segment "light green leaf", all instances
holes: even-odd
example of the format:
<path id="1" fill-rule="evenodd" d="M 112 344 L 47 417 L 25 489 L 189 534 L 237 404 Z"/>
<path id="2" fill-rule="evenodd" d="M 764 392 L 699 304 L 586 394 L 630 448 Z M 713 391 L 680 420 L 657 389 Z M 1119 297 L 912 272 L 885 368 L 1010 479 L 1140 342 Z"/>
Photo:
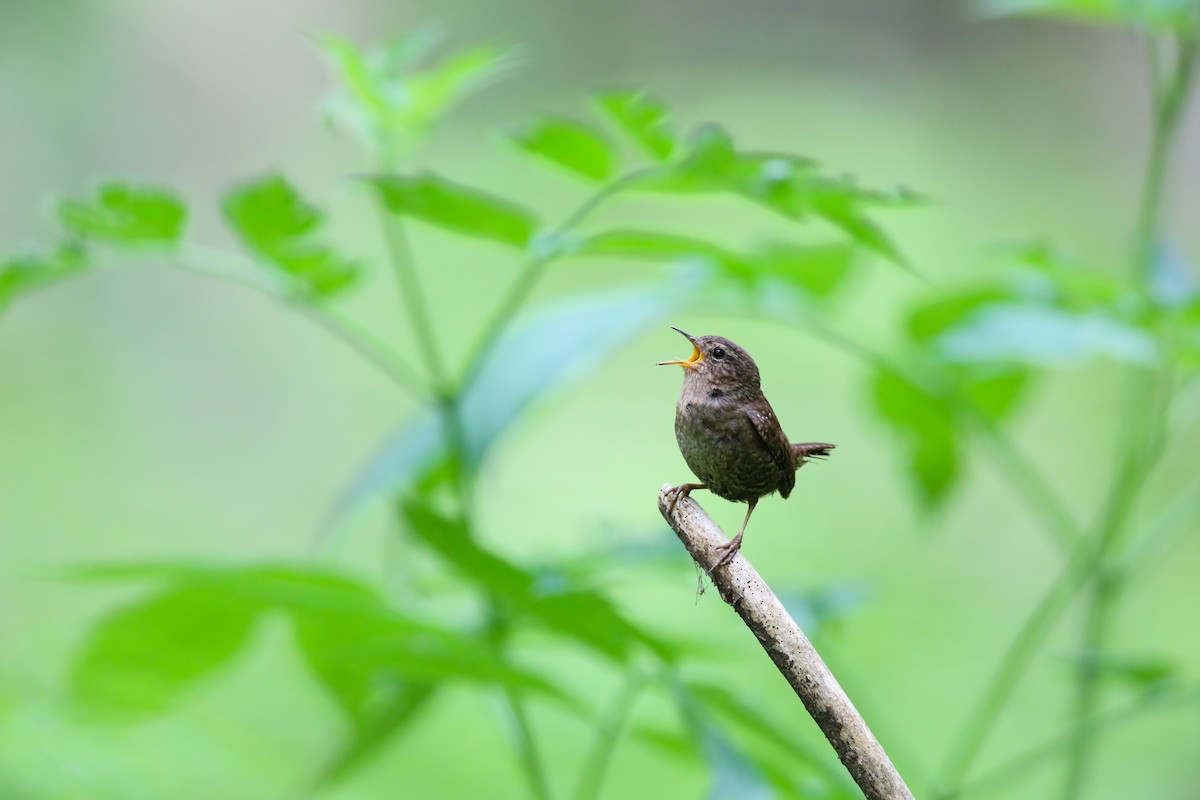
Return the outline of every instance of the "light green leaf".
<path id="1" fill-rule="evenodd" d="M 1029 370 L 1020 367 L 987 364 L 983 365 L 967 365 L 955 371 L 959 376 L 959 384 L 964 396 L 974 408 L 993 420 L 1002 420 L 1013 412 L 1028 389 L 1031 377 Z"/>
<path id="2" fill-rule="evenodd" d="M 1156 689 L 1168 684 L 1179 676 L 1179 665 L 1174 660 L 1162 655 L 1119 653 L 1087 653 L 1078 655 L 1074 659 L 1081 668 L 1087 667 L 1096 670 L 1102 677 L 1130 685 L 1142 689 Z"/>
<path id="3" fill-rule="evenodd" d="M 465 433 L 469 468 L 476 468 L 498 438 L 521 419 L 528 410 L 553 392 L 560 391 L 591 375 L 595 361 L 615 351 L 652 324 L 661 321 L 670 310 L 687 303 L 691 296 L 677 287 L 657 286 L 625 290 L 565 301 L 529 314 L 498 341 L 466 390 L 460 408 Z M 327 531 L 372 498 L 388 490 L 412 486 L 425 472 L 448 457 L 442 416 L 430 408 L 418 413 L 371 455 L 333 504 L 323 529 Z"/>
<path id="4" fill-rule="evenodd" d="M 358 264 L 339 255 L 317 239 L 317 235 L 324 222 L 324 213 L 305 201 L 282 175 L 272 174 L 236 187 L 225 195 L 222 202 L 222 210 L 227 221 L 249 249 L 264 262 L 283 273 L 297 291 L 307 297 L 327 297 L 345 289 L 355 280 L 359 271 Z"/>
<path id="5" fill-rule="evenodd" d="M 1152 336 L 1143 330 L 1100 311 L 1077 313 L 1042 306 L 1007 304 L 994 304 L 979 309 L 964 322 L 936 339 L 933 344 L 948 360 L 963 362 L 1004 361 L 1042 366 L 1080 362 L 1099 356 L 1130 363 L 1149 364 L 1159 359 L 1159 348 Z"/>
<path id="6" fill-rule="evenodd" d="M 76 657 L 71 676 L 72 700 L 82 712 L 116 720 L 136 721 L 162 713 L 177 704 L 191 688 L 230 660 L 244 644 L 263 607 L 242 595 L 225 591 L 215 584 L 172 587 L 107 615 L 92 629 L 81 653 Z"/>
<path id="7" fill-rule="evenodd" d="M 586 179 L 594 181 L 604 181 L 612 175 L 615 162 L 615 156 L 609 143 L 601 134 L 589 126 L 572 120 L 553 117 L 540 117 L 510 132 L 509 138 L 524 152 L 548 161 Z"/>
<path id="8" fill-rule="evenodd" d="M 83 249 L 74 244 L 64 244 L 47 254 L 27 254 L 12 256 L 0 263 L 0 311 L 15 298 L 53 283 L 82 271 L 87 265 Z"/>
<path id="9" fill-rule="evenodd" d="M 185 205 L 177 196 L 168 190 L 143 185 L 116 182 L 101 185 L 90 200 L 65 200 L 58 205 L 58 217 L 66 229 L 84 239 L 96 239 L 116 244 L 133 245 L 171 245 L 177 243 L 183 233 L 187 214 Z"/>
<path id="10" fill-rule="evenodd" d="M 739 256 L 720 246 L 698 238 L 651 230 L 627 229 L 616 229 L 589 236 L 578 244 L 573 255 L 645 259 L 655 261 L 701 260 L 729 270 L 744 271 L 750 268 Z"/>
<path id="11" fill-rule="evenodd" d="M 411 217 L 460 234 L 488 240 L 524 249 L 528 246 L 537 226 L 537 220 L 531 212 L 511 202 L 481 191 L 458 184 L 431 173 L 410 176 L 390 175 L 370 177 L 369 181 L 378 192 L 386 207 L 392 213 Z"/>
<path id="12" fill-rule="evenodd" d="M 668 110 L 660 101 L 641 90 L 632 89 L 600 93 L 594 97 L 598 108 L 607 116 L 627 135 L 657 160 L 665 160 L 671 156 L 676 146 L 675 136 L 671 128 Z"/>
<path id="13" fill-rule="evenodd" d="M 344 39 L 329 35 L 319 36 L 318 45 L 329 56 L 342 83 L 341 92 L 328 104 L 331 116 L 364 138 L 388 164 L 396 160 L 402 148 L 423 139 L 455 104 L 499 75 L 508 62 L 508 54 L 499 48 L 482 46 L 459 52 L 422 70 L 418 63 L 425 58 L 442 36 L 434 29 L 426 28 L 409 37 L 377 49 L 365 50 Z"/>
<path id="14" fill-rule="evenodd" d="M 1137 27 L 1184 32 L 1193 28 L 1197 20 L 1197 8 L 1194 0 L 976 0 L 976 4 L 984 14 L 997 16 L 1019 14 L 1050 17 L 1089 23 Z"/>

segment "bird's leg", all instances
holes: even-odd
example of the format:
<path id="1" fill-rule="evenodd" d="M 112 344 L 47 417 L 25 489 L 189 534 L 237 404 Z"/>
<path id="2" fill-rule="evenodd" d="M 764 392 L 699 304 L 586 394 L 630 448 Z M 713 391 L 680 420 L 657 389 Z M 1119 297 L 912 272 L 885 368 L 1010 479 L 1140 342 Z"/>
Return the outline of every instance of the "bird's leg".
<path id="1" fill-rule="evenodd" d="M 673 495 L 668 507 L 667 512 L 668 516 L 672 514 L 678 501 L 689 496 L 691 491 L 699 489 L 707 489 L 708 487 L 704 484 L 683 483 L 672 490 Z"/>
<path id="2" fill-rule="evenodd" d="M 716 549 L 725 551 L 723 554 L 713 566 L 713 569 L 729 563 L 739 550 L 748 521 L 758 501 L 758 498 L 753 498 L 748 501 L 748 509 L 741 528 L 736 536 L 730 541 L 723 545 L 719 545 Z"/>

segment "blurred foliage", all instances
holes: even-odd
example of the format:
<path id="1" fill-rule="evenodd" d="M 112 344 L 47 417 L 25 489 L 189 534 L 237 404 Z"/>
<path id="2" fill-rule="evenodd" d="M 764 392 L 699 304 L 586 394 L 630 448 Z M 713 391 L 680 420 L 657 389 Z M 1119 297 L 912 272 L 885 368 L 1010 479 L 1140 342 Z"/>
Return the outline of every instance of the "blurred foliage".
<path id="1" fill-rule="evenodd" d="M 1121 546 L 1130 536 L 1126 514 L 1156 462 L 1176 376 L 1193 377 L 1200 364 L 1200 298 L 1189 267 L 1161 239 L 1156 218 L 1144 230 L 1146 262 L 1122 277 L 1106 266 L 1080 267 L 1044 243 L 1016 245 L 968 286 L 930 288 L 909 311 L 892 352 L 877 352 L 837 330 L 829 300 L 848 291 L 870 258 L 915 271 L 876 217 L 923 201 L 914 191 L 869 189 L 798 154 L 747 150 L 714 123 L 679 133 L 665 102 L 640 89 L 603 92 L 591 98 L 592 118 L 541 115 L 506 129 L 506 141 L 520 154 L 555 167 L 581 191 L 579 203 L 555 224 L 542 220 L 524 203 L 404 165 L 452 105 L 496 78 L 512 60 L 504 50 L 485 46 L 432 60 L 437 37 L 428 31 L 370 52 L 335 36 L 318 39 L 341 83 L 329 120 L 364 141 L 374 166 L 361 180 L 378 207 L 422 363 L 413 364 L 334 311 L 369 266 L 349 258 L 325 238 L 326 212 L 277 173 L 239 183 L 221 200 L 223 218 L 247 252 L 230 280 L 249 282 L 306 311 L 374 361 L 425 405 L 353 478 L 326 522 L 330 529 L 370 497 L 389 495 L 406 544 L 455 575 L 403 608 L 358 577 L 311 564 L 138 564 L 79 568 L 74 579 L 145 585 L 142 595 L 102 616 L 87 635 L 70 675 L 77 708 L 104 720 L 141 721 L 176 707 L 203 681 L 216 679 L 268 615 L 286 619 L 301 660 L 344 717 L 344 739 L 311 777 L 313 788 L 343 780 L 394 737 L 421 724 L 420 710 L 448 686 L 467 683 L 492 689 L 514 719 L 512 746 L 533 796 L 549 796 L 546 765 L 525 709 L 532 703 L 551 703 L 594 724 L 597 739 L 580 777 L 580 798 L 598 794 L 613 743 L 643 688 L 667 697 L 679 719 L 629 730 L 634 740 L 709 769 L 714 797 L 853 797 L 855 790 L 829 752 L 809 752 L 772 710 L 756 709 L 725 684 L 685 678 L 677 662 L 695 646 L 641 622 L 598 588 L 595 576 L 621 562 L 615 550 L 567 565 L 534 568 L 511 561 L 481 545 L 474 482 L 495 441 L 537 403 L 587 374 L 584 365 L 686 304 L 717 306 L 732 294 L 752 313 L 778 316 L 782 297 L 790 323 L 843 347 L 870 367 L 869 393 L 879 419 L 892 433 L 916 497 L 930 510 L 949 503 L 975 453 L 989 453 L 1058 547 L 1068 568 L 1012 648 L 931 790 L 955 797 L 969 788 L 975 758 L 1046 628 L 1084 588 L 1094 592 L 1087 615 L 1111 614 Z M 1050 369 L 1096 357 L 1119 364 L 1150 391 L 1132 391 L 1129 412 L 1145 414 L 1114 465 L 1116 481 L 1094 528 L 1077 523 L 1051 484 L 1013 443 L 1006 428 Z M 42 255 L 16 255 L 0 263 L 0 303 L 148 247 L 205 255 L 186 240 L 187 204 L 171 189 L 114 181 L 57 206 L 62 238 Z M 404 242 L 408 223 L 497 244 L 524 259 L 522 269 L 475 332 L 475 343 L 461 364 L 446 363 L 421 293 L 419 266 Z M 634 195 L 667 205 L 694 195 L 732 197 L 808 234 L 730 245 L 705 231 L 599 225 L 594 210 Z M 1068 796 L 1079 796 L 1094 740 L 1098 685 L 1120 682 L 1157 694 L 1179 688 L 1177 667 L 1159 656 L 1118 655 L 1099 634 L 1073 663 L 1079 700 L 1067 750 Z M 1064 2 L 987 4 L 990 10 L 1021 10 L 1138 25 L 1178 37 L 1176 71 L 1165 84 L 1187 92 L 1196 27 L 1191 3 Z M 555 263 L 589 257 L 645 260 L 677 268 L 669 293 L 657 279 L 526 310 L 531 290 Z M 622 701 L 604 708 L 523 653 L 532 633 L 630 680 Z M 797 594 L 789 601 L 810 631 L 851 615 L 869 594 L 856 585 Z M 476 609 L 467 622 L 447 623 L 433 610 L 441 598 L 466 596 Z M 1051 758 L 1063 749 L 1048 745 L 1032 758 Z M 1158 115 L 1168 143 L 1174 119 Z"/>

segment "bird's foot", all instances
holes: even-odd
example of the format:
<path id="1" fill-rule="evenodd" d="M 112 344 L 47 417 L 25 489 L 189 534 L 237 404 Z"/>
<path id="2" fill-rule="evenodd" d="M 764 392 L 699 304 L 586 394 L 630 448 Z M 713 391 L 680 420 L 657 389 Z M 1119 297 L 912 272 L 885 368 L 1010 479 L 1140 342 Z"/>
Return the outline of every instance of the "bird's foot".
<path id="1" fill-rule="evenodd" d="M 718 568 L 729 563 L 736 555 L 739 552 L 742 540 L 742 535 L 740 532 L 736 537 L 723 545 L 719 545 L 713 549 L 723 551 L 722 555 L 713 565 L 712 569 Z"/>
<path id="2" fill-rule="evenodd" d="M 679 500 L 683 499 L 689 496 L 692 491 L 698 489 L 705 489 L 708 487 L 703 484 L 684 483 L 672 489 L 672 498 L 668 506 L 667 511 L 668 516 L 672 515 Z"/>

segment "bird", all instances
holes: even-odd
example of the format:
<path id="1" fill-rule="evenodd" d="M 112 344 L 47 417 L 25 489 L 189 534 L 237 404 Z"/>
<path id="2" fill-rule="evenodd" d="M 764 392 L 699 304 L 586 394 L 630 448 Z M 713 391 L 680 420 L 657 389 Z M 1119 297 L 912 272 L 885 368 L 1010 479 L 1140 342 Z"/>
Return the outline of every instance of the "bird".
<path id="1" fill-rule="evenodd" d="M 657 366 L 678 365 L 684 369 L 684 383 L 676 406 L 675 437 L 686 463 L 701 483 L 686 483 L 674 488 L 667 515 L 672 513 L 677 502 L 695 490 L 706 489 L 727 500 L 749 504 L 738 535 L 720 547 L 724 552 L 712 568 L 729 563 L 739 550 L 750 517 L 760 498 L 777 492 L 786 500 L 794 487 L 796 470 L 810 459 L 827 457 L 836 445 L 822 442 L 790 443 L 762 390 L 759 368 L 745 349 L 724 337 L 712 335 L 694 336 L 671 326 L 694 346 L 690 358 L 659 362 Z"/>

